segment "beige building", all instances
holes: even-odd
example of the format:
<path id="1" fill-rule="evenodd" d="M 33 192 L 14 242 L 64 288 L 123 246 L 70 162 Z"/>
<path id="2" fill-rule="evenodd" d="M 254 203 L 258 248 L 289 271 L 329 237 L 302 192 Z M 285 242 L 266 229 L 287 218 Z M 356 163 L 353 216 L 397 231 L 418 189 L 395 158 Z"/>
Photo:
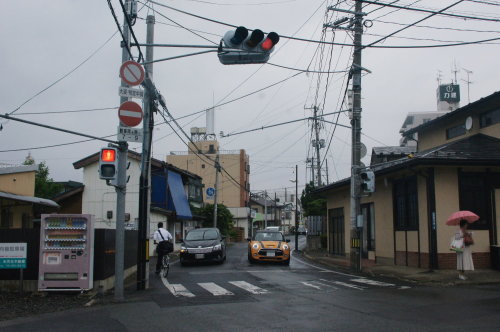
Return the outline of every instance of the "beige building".
<path id="1" fill-rule="evenodd" d="M 211 140 L 200 139 L 194 141 L 195 144 L 189 143 L 188 151 L 176 152 L 172 152 L 167 157 L 167 163 L 200 176 L 204 185 L 203 192 L 203 201 L 210 204 L 214 204 L 214 197 L 207 195 L 207 188 L 218 188 L 217 202 L 226 206 L 234 216 L 234 226 L 239 227 L 244 229 L 245 238 L 248 234 L 248 218 L 250 213 L 248 208 L 250 187 L 249 180 L 250 166 L 249 161 L 249 157 L 243 149 L 237 150 L 219 150 L 219 143 L 215 140 Z M 216 177 L 215 162 L 218 154 L 221 170 L 218 177 L 218 185 L 215 184 Z"/>
<path id="2" fill-rule="evenodd" d="M 363 257 L 379 264 L 391 264 L 430 268 L 456 268 L 456 255 L 449 249 L 451 239 L 458 227 L 444 225 L 447 219 L 454 211 L 469 210 L 479 215 L 480 219 L 469 227 L 474 233 L 473 257 L 476 268 L 491 267 L 491 250 L 497 251 L 500 235 L 500 91 L 484 98 L 406 131 L 405 135 L 419 134 L 416 151 L 402 158 L 385 161 L 380 158 L 369 166 L 376 174 L 376 192 L 362 199 L 363 230 L 362 249 Z M 350 232 L 350 179 L 345 179 L 316 190 L 327 199 L 328 219 L 328 250 L 330 254 L 348 259 L 351 245 Z"/>

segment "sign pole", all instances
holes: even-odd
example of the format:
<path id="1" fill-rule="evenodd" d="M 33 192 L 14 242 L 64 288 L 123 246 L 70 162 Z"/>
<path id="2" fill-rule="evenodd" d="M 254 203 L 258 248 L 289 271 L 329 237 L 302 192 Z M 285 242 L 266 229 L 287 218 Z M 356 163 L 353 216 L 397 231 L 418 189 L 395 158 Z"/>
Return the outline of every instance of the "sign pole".
<path id="1" fill-rule="evenodd" d="M 19 269 L 20 277 L 19 292 L 22 293 L 23 293 L 23 282 L 24 284 L 23 269 L 21 268 Z"/>
<path id="2" fill-rule="evenodd" d="M 124 243 L 125 231 L 124 227 L 125 217 L 126 178 L 126 168 L 128 149 L 128 145 L 126 141 L 119 141 L 118 157 L 117 184 L 115 188 L 116 194 L 116 213 L 115 236 L 115 270 L 114 293 L 114 297 L 115 301 L 124 301 Z M 123 63 L 129 60 L 128 48 L 130 47 L 130 33 L 127 21 L 127 17 L 124 17 L 123 29 L 124 45 L 122 45 L 122 63 Z M 120 105 L 129 100 L 128 97 L 120 97 Z M 125 8 L 130 8 L 130 0 L 125 0 Z M 128 86 L 123 79 L 121 82 L 121 86 L 128 89 Z"/>

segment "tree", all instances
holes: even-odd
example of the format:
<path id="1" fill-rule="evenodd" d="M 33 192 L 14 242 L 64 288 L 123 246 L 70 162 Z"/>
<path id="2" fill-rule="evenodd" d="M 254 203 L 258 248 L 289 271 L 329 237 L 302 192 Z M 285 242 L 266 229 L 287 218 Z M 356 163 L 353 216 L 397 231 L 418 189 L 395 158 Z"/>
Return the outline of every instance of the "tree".
<path id="1" fill-rule="evenodd" d="M 229 234 L 233 227 L 233 216 L 226 206 L 222 204 L 217 204 L 217 227 L 223 235 L 231 235 Z M 213 227 L 213 216 L 214 204 L 206 204 L 204 207 L 196 209 L 195 212 L 196 214 L 205 218 L 203 225 L 205 227 Z"/>
<path id="2" fill-rule="evenodd" d="M 61 184 L 55 183 L 53 179 L 49 177 L 49 169 L 45 162 L 38 163 L 38 169 L 35 176 L 35 196 L 41 198 L 45 198 L 49 199 L 52 198 L 64 188 Z M 35 165 L 35 160 L 29 155 L 28 155 L 22 165 Z"/>
<path id="3" fill-rule="evenodd" d="M 312 182 L 307 184 L 301 195 L 301 202 L 304 212 L 304 216 L 325 216 L 327 212 L 326 203 L 326 199 L 320 198 L 312 194 L 312 191 L 316 188 Z"/>

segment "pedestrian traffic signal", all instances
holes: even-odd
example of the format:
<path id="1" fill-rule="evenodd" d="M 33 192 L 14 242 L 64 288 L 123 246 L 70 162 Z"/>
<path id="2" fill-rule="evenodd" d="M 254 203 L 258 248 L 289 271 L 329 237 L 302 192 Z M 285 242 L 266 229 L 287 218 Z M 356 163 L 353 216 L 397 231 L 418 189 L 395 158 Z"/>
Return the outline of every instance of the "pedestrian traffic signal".
<path id="1" fill-rule="evenodd" d="M 108 180 L 116 180 L 117 176 L 118 164 L 118 156 L 117 149 L 108 147 L 109 148 L 102 148 L 100 152 L 99 163 L 99 175 L 101 179 Z"/>
<path id="2" fill-rule="evenodd" d="M 360 173 L 361 184 L 360 187 L 361 187 L 361 191 L 365 193 L 371 193 L 375 192 L 375 175 L 373 171 L 369 170 L 365 170 Z"/>
<path id="3" fill-rule="evenodd" d="M 279 42 L 279 36 L 276 32 L 271 32 L 266 36 L 261 30 L 257 29 L 253 30 L 250 36 L 248 30 L 244 27 L 240 26 L 235 30 L 227 31 L 221 41 L 218 52 L 219 61 L 223 64 L 227 65 L 234 64 L 250 64 L 265 63 L 269 60 L 270 53 L 274 50 L 274 46 Z"/>

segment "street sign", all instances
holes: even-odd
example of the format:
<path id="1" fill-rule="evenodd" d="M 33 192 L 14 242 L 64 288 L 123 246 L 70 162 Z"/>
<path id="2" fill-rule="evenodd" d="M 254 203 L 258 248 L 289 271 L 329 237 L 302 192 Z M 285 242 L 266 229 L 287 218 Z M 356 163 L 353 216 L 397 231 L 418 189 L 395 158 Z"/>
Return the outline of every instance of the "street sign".
<path id="1" fill-rule="evenodd" d="M 209 201 L 210 200 L 214 199 L 215 193 L 215 188 L 211 187 L 210 187 L 206 189 L 206 197 Z"/>
<path id="2" fill-rule="evenodd" d="M 119 87 L 119 96 L 123 97 L 132 98 L 136 98 L 143 99 L 144 97 L 144 90 L 130 88 L 124 87 Z"/>
<path id="3" fill-rule="evenodd" d="M 27 247 L 27 243 L 0 243 L 0 269 L 26 269 Z"/>
<path id="4" fill-rule="evenodd" d="M 130 60 L 123 63 L 120 68 L 120 76 L 124 82 L 132 86 L 135 86 L 140 84 L 143 82 L 145 75 L 143 67 L 139 63 Z"/>
<path id="5" fill-rule="evenodd" d="M 142 142 L 143 131 L 142 128 L 134 128 L 118 126 L 118 132 L 117 136 L 119 141 L 138 142 Z"/>
<path id="6" fill-rule="evenodd" d="M 134 127 L 141 123 L 143 115 L 142 109 L 140 105 L 132 101 L 127 101 L 120 105 L 119 110 L 119 118 L 122 124 L 129 127 Z"/>

